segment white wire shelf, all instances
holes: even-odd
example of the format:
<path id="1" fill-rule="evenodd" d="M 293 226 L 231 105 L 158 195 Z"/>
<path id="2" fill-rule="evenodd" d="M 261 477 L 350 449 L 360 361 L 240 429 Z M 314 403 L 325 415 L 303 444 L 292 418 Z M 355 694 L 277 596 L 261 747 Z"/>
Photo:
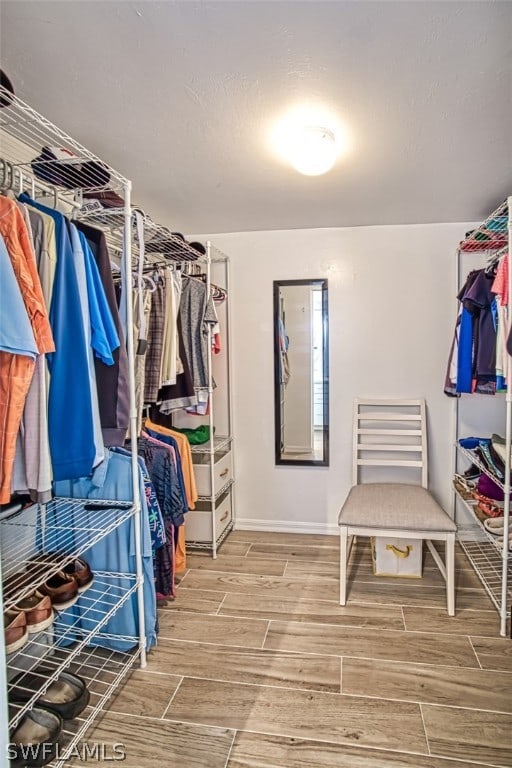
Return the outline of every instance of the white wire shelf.
<path id="1" fill-rule="evenodd" d="M 497 540 L 499 539 L 487 530 L 480 519 L 475 512 L 476 500 L 474 505 L 471 503 L 460 494 L 458 490 L 454 486 L 455 493 L 457 497 L 467 510 L 471 513 L 472 519 L 472 525 L 470 529 L 474 536 L 479 530 L 482 536 L 482 541 L 487 541 L 489 545 L 495 549 L 501 557 L 503 550 L 503 544 Z"/>
<path id="2" fill-rule="evenodd" d="M 201 550 L 212 551 L 214 547 L 212 542 L 198 541 L 191 541 L 187 540 L 187 548 L 197 550 Z M 216 549 L 218 549 L 226 539 L 231 531 L 233 530 L 234 525 L 234 521 L 230 521 L 230 522 L 223 531 L 217 539 L 216 544 Z"/>
<path id="3" fill-rule="evenodd" d="M 14 605 L 95 544 L 121 525 L 134 514 L 135 508 L 131 502 L 56 498 L 45 505 L 35 504 L 5 519 L 0 522 L 0 548 L 2 559 L 4 610 Z M 54 561 L 35 564 L 31 558 L 51 553 L 55 555 Z"/>
<path id="4" fill-rule="evenodd" d="M 491 215 L 487 217 L 483 223 L 476 229 L 469 233 L 463 241 L 459 244 L 459 249 L 463 251 L 493 251 L 498 250 L 506 246 L 508 241 L 508 207 L 506 199 Z"/>
<path id="5" fill-rule="evenodd" d="M 215 436 L 214 439 L 213 446 L 210 440 L 199 445 L 191 445 L 191 450 L 193 454 L 206 454 L 218 452 L 230 446 L 232 440 L 232 436 Z"/>
<path id="6" fill-rule="evenodd" d="M 225 483 L 225 485 L 216 492 L 215 495 L 202 495 L 198 496 L 198 501 L 213 503 L 217 501 L 220 497 L 229 491 L 234 484 L 234 479 L 231 479 Z"/>
<path id="7" fill-rule="evenodd" d="M 472 519 L 470 523 L 458 527 L 457 538 L 497 611 L 501 612 L 503 572 L 504 563 L 508 561 L 507 594 L 507 599 L 509 606 L 512 602 L 512 560 L 503 549 L 503 544 L 485 528 L 475 511 L 475 504 L 470 503 L 458 490 L 454 484 L 454 490 L 457 498 L 470 513 Z M 509 609 L 507 615 L 511 615 Z"/>
<path id="8" fill-rule="evenodd" d="M 43 147 L 58 147 L 70 153 L 66 160 L 41 160 L 36 167 L 39 176 L 45 181 L 62 189 L 73 190 L 78 189 L 123 190 L 127 182 L 126 178 L 27 104 L 0 86 L 0 97 L 5 105 L 0 111 L 0 155 L 19 169 L 30 173 L 34 171 L 33 161 L 40 156 Z"/>
<path id="9" fill-rule="evenodd" d="M 53 768 L 61 768 L 66 764 L 75 766 L 84 762 L 90 762 L 95 756 L 95 744 L 84 740 L 98 717 L 105 709 L 111 697 L 122 685 L 140 655 L 140 648 L 135 648 L 133 652 L 123 653 L 98 647 L 82 650 L 71 662 L 60 651 L 56 651 L 57 660 L 61 665 L 65 663 L 68 671 L 81 677 L 85 682 L 90 694 L 89 704 L 81 714 L 72 721 L 65 721 L 64 728 L 59 737 L 57 758 L 49 765 Z M 97 758 L 98 764 L 106 757 L 99 751 Z M 71 762 L 75 757 L 78 762 Z M 110 752 L 107 757 L 113 758 Z M 45 660 L 45 668 L 49 664 Z"/>
<path id="10" fill-rule="evenodd" d="M 505 490 L 504 484 L 489 470 L 483 462 L 469 450 L 463 447 L 458 443 L 456 443 L 456 446 L 461 453 L 472 463 L 476 465 L 480 470 L 490 478 L 503 490 Z"/>
<path id="11" fill-rule="evenodd" d="M 135 215 L 137 210 L 141 213 L 145 240 L 144 260 L 147 267 L 160 265 L 166 261 L 179 262 L 204 260 L 205 256 L 178 235 L 167 228 L 154 222 L 150 217 L 138 208 L 132 208 L 132 224 L 133 232 L 132 243 L 134 259 L 138 258 L 139 246 Z M 118 252 L 122 251 L 124 232 L 124 209 L 112 208 L 90 209 L 86 206 L 84 210 L 77 212 L 75 218 L 104 231 L 108 246 Z"/>
<path id="12" fill-rule="evenodd" d="M 66 620 L 66 616 L 70 618 L 69 625 L 64 621 L 30 637 L 29 642 L 18 651 L 7 657 L 8 697 L 15 697 L 16 690 L 22 688 L 24 676 L 32 672 L 44 661 L 44 668 L 50 668 L 52 673 L 42 678 L 40 689 L 34 693 L 26 703 L 16 708 L 16 712 L 9 724 L 10 729 L 16 726 L 23 715 L 47 689 L 63 670 L 82 653 L 84 649 L 102 630 L 136 590 L 138 581 L 133 574 L 99 572 L 95 574 L 92 586 L 80 596 L 73 607 L 55 616 Z M 116 640 L 125 639 L 135 646 L 139 643 L 137 638 L 121 638 L 116 635 Z"/>
<path id="13" fill-rule="evenodd" d="M 486 591 L 498 612 L 501 612 L 502 598 L 503 560 L 500 553 L 484 534 L 479 526 L 475 525 L 458 529 L 458 541 L 466 554 Z M 512 602 L 512 568 L 509 561 L 507 581 L 507 616 L 510 616 L 510 606 Z"/>

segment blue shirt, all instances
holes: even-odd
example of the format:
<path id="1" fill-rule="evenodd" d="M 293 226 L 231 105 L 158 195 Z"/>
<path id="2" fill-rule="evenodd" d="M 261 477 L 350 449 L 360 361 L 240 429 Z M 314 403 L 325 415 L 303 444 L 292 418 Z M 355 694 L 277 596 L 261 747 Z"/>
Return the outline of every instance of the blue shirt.
<path id="1" fill-rule="evenodd" d="M 91 477 L 53 483 L 56 496 L 89 499 L 132 501 L 131 456 L 123 452 L 107 449 L 105 459 L 95 470 Z M 107 579 L 112 590 L 111 594 L 116 594 L 116 589 L 127 589 L 132 582 L 119 574 L 136 574 L 136 566 L 134 527 L 133 518 L 126 521 L 84 553 L 84 557 L 93 571 L 109 573 Z M 144 609 L 147 649 L 156 643 L 156 597 L 154 583 L 151 533 L 142 472 L 139 464 L 138 480 L 141 503 L 141 533 L 144 585 Z M 102 632 L 106 634 L 133 637 L 138 637 L 138 610 L 137 595 L 135 592 L 107 623 Z M 45 547 L 49 552 L 63 545 L 68 549 L 72 544 L 69 539 L 72 534 L 67 524 L 64 532 L 58 529 L 58 514 L 53 521 L 47 518 Z M 98 514 L 80 508 L 74 514 L 74 519 L 69 525 L 97 527 Z M 134 646 L 133 642 L 108 638 L 97 638 L 93 643 L 117 650 L 125 651 Z M 93 611 L 91 620 L 86 613 L 80 620 L 84 629 L 90 630 L 96 618 Z M 72 610 L 61 615 L 63 619 L 74 615 L 81 608 L 79 600 Z M 112 603 L 112 597 L 105 597 L 105 609 Z"/>
<path id="2" fill-rule="evenodd" d="M 112 353 L 121 345 L 109 305 L 107 301 L 103 284 L 100 277 L 99 270 L 87 240 L 84 234 L 71 225 L 78 235 L 80 241 L 85 263 L 91 330 L 91 344 L 96 356 L 104 363 L 111 366 L 115 363 Z"/>
<path id="3" fill-rule="evenodd" d="M 462 309 L 459 331 L 457 372 L 456 393 L 472 393 L 473 365 L 473 318 L 470 312 L 464 306 Z"/>
<path id="4" fill-rule="evenodd" d="M 0 234 L 0 350 L 29 357 L 33 359 L 39 354 L 31 324 L 9 254 L 3 238 Z"/>
<path id="5" fill-rule="evenodd" d="M 23 192 L 19 200 L 48 215 L 54 220 L 57 251 L 57 263 L 49 317 L 55 343 L 56 351 L 47 355 L 50 378 L 48 410 L 49 438 L 54 480 L 62 480 L 86 476 L 91 473 L 96 453 L 94 438 L 91 398 L 91 384 L 88 366 L 88 354 L 85 330 L 83 326 L 78 282 L 66 220 L 63 215 L 32 200 L 27 194 Z"/>

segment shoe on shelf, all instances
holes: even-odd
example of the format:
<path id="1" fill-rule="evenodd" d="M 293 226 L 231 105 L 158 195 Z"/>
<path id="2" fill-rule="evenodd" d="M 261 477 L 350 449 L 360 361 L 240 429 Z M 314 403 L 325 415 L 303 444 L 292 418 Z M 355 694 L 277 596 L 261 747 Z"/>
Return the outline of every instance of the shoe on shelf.
<path id="1" fill-rule="evenodd" d="M 466 480 L 464 476 L 459 474 L 455 474 L 453 480 L 454 485 L 457 491 L 467 502 L 471 502 L 473 498 L 472 493 L 476 488 L 476 484 L 474 481 L 470 481 Z M 180 582 L 175 580 L 176 584 Z"/>
<path id="2" fill-rule="evenodd" d="M 32 768 L 38 768 L 52 762 L 58 755 L 58 739 L 63 728 L 63 720 L 56 712 L 38 705 L 25 713 L 16 727 L 10 732 L 10 753 L 15 753 L 10 762 L 11 768 L 21 768 L 25 766 Z M 16 713 L 16 704 L 21 704 L 14 699 L 9 702 L 9 718 L 14 717 Z"/>
<path id="3" fill-rule="evenodd" d="M 500 458 L 503 463 L 506 464 L 506 440 L 500 434 L 493 433 L 491 437 L 491 444 L 493 448 Z"/>
<path id="4" fill-rule="evenodd" d="M 465 470 L 462 474 L 462 476 L 465 480 L 469 482 L 478 480 L 478 479 L 482 473 L 481 469 L 475 464 L 471 464 L 469 468 Z"/>
<path id="5" fill-rule="evenodd" d="M 75 578 L 78 586 L 78 591 L 80 594 L 86 591 L 92 585 L 94 577 L 92 572 L 87 562 L 80 558 L 76 558 L 61 569 L 64 573 Z M 56 552 L 42 553 L 30 558 L 28 569 L 34 571 L 50 565 L 58 565 L 67 555 Z"/>
<path id="6" fill-rule="evenodd" d="M 496 536 L 503 536 L 504 530 L 504 521 L 502 516 L 498 517 L 488 518 L 483 521 L 484 526 L 487 531 Z"/>
<path id="7" fill-rule="evenodd" d="M 28 631 L 25 613 L 15 608 L 5 610 L 3 616 L 4 627 L 5 649 L 6 655 L 11 654 L 21 649 L 28 642 Z"/>
<path id="8" fill-rule="evenodd" d="M 65 566 L 63 570 L 68 575 L 74 577 L 77 583 L 79 595 L 90 589 L 94 579 L 94 576 L 87 562 L 80 558 L 76 558 Z"/>
<path id="9" fill-rule="evenodd" d="M 499 457 L 489 443 L 481 442 L 478 448 L 474 450 L 479 459 L 491 474 L 499 480 L 503 481 L 505 477 L 504 466 Z"/>
<path id="10" fill-rule="evenodd" d="M 63 571 L 59 571 L 42 585 L 39 591 L 45 595 L 50 596 L 53 607 L 59 610 L 64 610 L 74 605 L 79 597 L 77 580 L 74 577 L 67 574 Z"/>
<path id="11" fill-rule="evenodd" d="M 79 716 L 89 703 L 90 694 L 85 682 L 82 678 L 64 669 L 53 683 L 49 685 L 45 693 L 36 700 L 38 705 L 55 712 L 64 720 L 71 720 Z M 28 673 L 23 673 L 12 681 L 12 698 L 20 702 L 27 702 L 40 690 L 53 671 L 42 666 Z"/>
<path id="12" fill-rule="evenodd" d="M 477 502 L 477 507 L 487 518 L 503 518 L 503 508 L 497 505 L 497 503 L 488 501 L 481 500 Z"/>
<path id="13" fill-rule="evenodd" d="M 52 606 L 51 598 L 37 590 L 16 603 L 15 609 L 25 612 L 28 631 L 29 634 L 34 634 L 48 628 L 54 622 L 54 612 Z"/>

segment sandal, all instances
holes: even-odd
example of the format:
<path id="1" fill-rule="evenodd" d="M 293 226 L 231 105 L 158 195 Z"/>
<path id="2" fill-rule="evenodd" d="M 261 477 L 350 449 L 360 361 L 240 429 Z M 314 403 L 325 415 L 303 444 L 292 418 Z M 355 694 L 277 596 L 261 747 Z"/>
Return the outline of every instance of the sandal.
<path id="1" fill-rule="evenodd" d="M 482 513 L 490 518 L 503 518 L 503 509 L 496 505 L 496 503 L 487 502 L 482 500 L 478 502 L 477 507 Z"/>

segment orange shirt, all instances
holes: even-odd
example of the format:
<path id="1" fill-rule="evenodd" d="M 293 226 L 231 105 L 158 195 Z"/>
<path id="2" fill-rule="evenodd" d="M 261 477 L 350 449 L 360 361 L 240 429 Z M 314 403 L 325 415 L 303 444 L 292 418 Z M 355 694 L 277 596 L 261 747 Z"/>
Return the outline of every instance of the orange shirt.
<path id="1" fill-rule="evenodd" d="M 55 347 L 47 310 L 36 265 L 36 260 L 24 220 L 22 215 L 14 201 L 0 195 L 0 232 L 5 242 L 33 331 L 38 350 L 41 354 L 55 351 Z"/>

